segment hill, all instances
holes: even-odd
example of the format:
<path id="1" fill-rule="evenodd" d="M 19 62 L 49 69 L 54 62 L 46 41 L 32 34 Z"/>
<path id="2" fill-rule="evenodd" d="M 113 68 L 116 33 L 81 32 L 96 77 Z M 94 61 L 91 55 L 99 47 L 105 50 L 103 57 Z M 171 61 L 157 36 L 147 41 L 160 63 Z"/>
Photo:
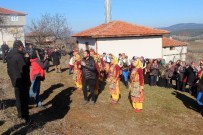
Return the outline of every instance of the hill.
<path id="1" fill-rule="evenodd" d="M 202 37 L 203 33 L 203 24 L 191 23 L 179 23 L 181 24 L 177 24 L 167 27 L 160 28 L 160 29 L 164 29 L 170 31 L 171 31 L 171 35 L 173 36 L 174 35 L 179 36 L 194 37 Z"/>

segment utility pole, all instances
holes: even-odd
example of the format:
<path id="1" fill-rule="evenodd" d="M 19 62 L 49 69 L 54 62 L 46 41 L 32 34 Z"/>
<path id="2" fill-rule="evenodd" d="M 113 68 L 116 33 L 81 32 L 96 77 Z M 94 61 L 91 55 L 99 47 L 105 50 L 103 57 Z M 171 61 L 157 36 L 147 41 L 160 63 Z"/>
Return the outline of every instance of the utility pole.
<path id="1" fill-rule="evenodd" d="M 111 0 L 105 0 L 105 23 L 109 23 L 111 20 Z"/>

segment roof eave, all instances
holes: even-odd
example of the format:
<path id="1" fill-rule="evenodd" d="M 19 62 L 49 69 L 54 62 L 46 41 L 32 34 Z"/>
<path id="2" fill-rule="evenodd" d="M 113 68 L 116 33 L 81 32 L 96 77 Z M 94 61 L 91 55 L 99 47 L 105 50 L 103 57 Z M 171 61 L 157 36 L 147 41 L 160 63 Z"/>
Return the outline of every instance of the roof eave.
<path id="1" fill-rule="evenodd" d="M 72 37 L 84 38 L 84 37 L 88 38 L 86 37 L 91 38 L 106 38 L 121 37 L 133 37 L 148 36 L 163 36 L 165 34 L 170 34 L 168 33 L 158 33 L 154 34 L 145 34 L 131 35 L 130 34 L 126 35 L 94 35 L 84 36 L 72 35 Z"/>
<path id="2" fill-rule="evenodd" d="M 163 45 L 163 48 L 168 47 L 176 47 L 187 46 L 187 44 L 183 44 L 185 45 L 165 45 L 167 46 Z"/>

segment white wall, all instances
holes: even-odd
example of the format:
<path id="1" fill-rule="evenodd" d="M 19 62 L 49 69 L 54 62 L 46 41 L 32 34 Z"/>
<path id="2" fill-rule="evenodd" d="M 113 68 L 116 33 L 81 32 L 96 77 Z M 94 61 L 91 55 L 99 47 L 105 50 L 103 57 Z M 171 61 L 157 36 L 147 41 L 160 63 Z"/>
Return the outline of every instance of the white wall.
<path id="1" fill-rule="evenodd" d="M 79 50 L 83 49 L 81 50 L 86 50 L 86 42 L 88 42 L 89 46 L 90 49 L 94 49 L 96 52 L 96 39 L 86 38 L 77 38 L 79 49 Z"/>
<path id="2" fill-rule="evenodd" d="M 2 29 L 2 31 L 0 33 L 0 45 L 3 44 L 3 41 L 7 41 L 5 42 L 10 46 L 8 47 L 12 47 L 15 40 L 15 39 L 20 40 L 24 43 L 25 42 L 24 33 L 24 28 L 22 27 L 8 27 L 10 28 Z"/>
<path id="3" fill-rule="evenodd" d="M 134 56 L 139 56 L 137 57 L 143 56 L 146 58 L 162 58 L 162 36 L 150 36 L 148 37 L 134 37 L 116 38 L 101 38 L 97 40 L 98 48 L 98 53 L 101 54 L 104 52 L 108 53 L 112 53 L 113 55 L 118 56 L 119 53 L 126 53 L 130 59 Z"/>
<path id="4" fill-rule="evenodd" d="M 182 46 L 178 47 L 174 47 L 176 48 L 174 50 L 170 50 L 170 47 L 163 48 L 163 57 L 166 61 L 167 62 L 171 61 L 169 60 L 175 61 L 179 60 L 179 59 L 183 61 L 187 60 L 186 59 L 187 50 L 187 46 Z"/>

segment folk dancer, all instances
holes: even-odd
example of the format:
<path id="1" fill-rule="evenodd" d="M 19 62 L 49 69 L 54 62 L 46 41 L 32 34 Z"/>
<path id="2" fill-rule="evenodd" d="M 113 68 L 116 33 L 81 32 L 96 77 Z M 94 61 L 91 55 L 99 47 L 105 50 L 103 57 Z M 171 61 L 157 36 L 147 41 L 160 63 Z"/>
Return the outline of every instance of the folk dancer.
<path id="1" fill-rule="evenodd" d="M 140 112 L 143 108 L 144 95 L 143 91 L 144 87 L 144 79 L 143 75 L 142 64 L 140 60 L 141 59 L 136 59 L 133 63 L 133 67 L 134 67 L 131 72 L 130 77 L 130 92 L 132 104 L 133 107 L 135 112 Z"/>
<path id="2" fill-rule="evenodd" d="M 113 58 L 112 56 L 111 61 L 109 68 L 108 77 L 107 81 L 108 81 L 110 85 L 109 86 L 109 93 L 110 93 L 112 98 L 112 102 L 110 103 L 115 104 L 118 102 L 120 94 L 120 77 L 119 79 L 120 72 L 120 68 L 117 63 L 119 62 L 117 60 L 114 56 Z"/>

